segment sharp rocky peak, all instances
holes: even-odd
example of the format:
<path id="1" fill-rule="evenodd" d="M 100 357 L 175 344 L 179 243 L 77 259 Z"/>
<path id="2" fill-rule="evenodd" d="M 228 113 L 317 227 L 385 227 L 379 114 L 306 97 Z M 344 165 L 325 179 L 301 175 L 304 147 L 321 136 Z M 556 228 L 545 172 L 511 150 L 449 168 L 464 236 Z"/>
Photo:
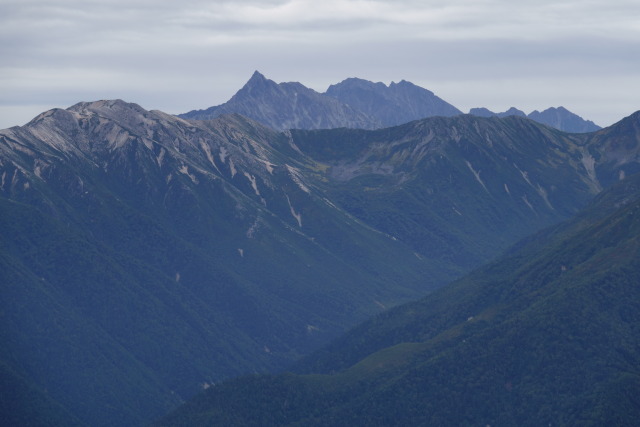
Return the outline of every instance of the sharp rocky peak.
<path id="1" fill-rule="evenodd" d="M 270 87 L 277 88 L 279 85 L 274 81 L 267 78 L 262 74 L 256 70 L 251 77 L 244 86 L 239 90 L 238 94 L 248 91 L 252 91 L 256 89 L 262 90 L 265 88 Z"/>
<path id="2" fill-rule="evenodd" d="M 269 81 L 263 74 L 256 70 L 248 81 L 246 85 L 251 85 L 263 83 Z"/>

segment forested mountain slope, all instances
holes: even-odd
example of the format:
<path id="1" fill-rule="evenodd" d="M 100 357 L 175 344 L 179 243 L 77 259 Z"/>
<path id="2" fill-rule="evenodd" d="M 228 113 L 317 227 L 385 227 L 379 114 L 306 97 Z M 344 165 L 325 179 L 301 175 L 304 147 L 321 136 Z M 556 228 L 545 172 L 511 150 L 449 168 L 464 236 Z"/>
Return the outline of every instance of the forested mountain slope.
<path id="1" fill-rule="evenodd" d="M 606 192 L 575 218 L 523 241 L 502 258 L 445 287 L 422 300 L 393 309 L 359 326 L 324 350 L 304 360 L 297 368 L 298 374 L 246 377 L 215 386 L 163 419 L 158 425 L 404 425 L 636 425 L 640 414 L 640 342 L 640 308 L 640 177 L 635 175 Z"/>
<path id="2" fill-rule="evenodd" d="M 2 289 L 1 359 L 8 384 L 19 382 L 42 401 L 39 407 L 93 425 L 138 425 L 158 416 L 211 383 L 249 372 L 276 372 L 372 315 L 390 307 L 419 298 L 486 261 L 523 236 L 572 215 L 604 187 L 637 169 L 638 114 L 596 134 L 568 135 L 522 118 L 486 119 L 467 116 L 426 119 L 383 130 L 275 131 L 236 114 L 207 121 L 189 121 L 118 100 L 92 102 L 44 112 L 26 125 L 0 131 L 0 278 Z"/>

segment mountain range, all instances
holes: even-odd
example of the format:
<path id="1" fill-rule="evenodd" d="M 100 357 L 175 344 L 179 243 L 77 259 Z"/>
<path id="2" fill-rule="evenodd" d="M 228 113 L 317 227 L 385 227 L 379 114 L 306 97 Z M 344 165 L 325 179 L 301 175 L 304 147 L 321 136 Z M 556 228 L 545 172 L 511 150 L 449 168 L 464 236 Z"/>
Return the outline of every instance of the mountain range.
<path id="1" fill-rule="evenodd" d="M 530 118 L 532 120 L 567 132 L 580 133 L 594 132 L 602 128 L 589 120 L 585 120 L 573 113 L 562 107 L 555 108 L 553 107 L 540 112 L 536 110 L 527 115 L 522 111 L 514 107 L 512 107 L 506 111 L 501 113 L 495 113 L 485 108 L 472 108 L 469 114 L 476 115 L 482 117 L 507 117 L 513 115 Z"/>
<path id="2" fill-rule="evenodd" d="M 0 370 L 4 419 L 24 426 L 52 418 L 59 425 L 140 425 L 157 418 L 206 387 L 243 373 L 277 372 L 336 338 L 351 327 L 388 308 L 417 299 L 490 260 L 523 237 L 574 215 L 600 192 L 639 170 L 640 113 L 594 133 L 568 134 L 521 117 L 485 118 L 466 115 L 426 118 L 383 129 L 274 130 L 239 114 L 226 114 L 211 120 L 188 120 L 118 100 L 79 103 L 69 108 L 46 111 L 24 126 L 0 131 L 0 281 L 2 285 Z"/>
<path id="3" fill-rule="evenodd" d="M 207 390 L 156 424 L 160 426 L 199 425 L 322 426 L 384 425 L 389 426 L 426 425 L 600 425 L 635 426 L 640 416 L 640 346 L 637 338 L 640 331 L 640 286 L 640 177 L 638 173 L 600 194 L 592 204 L 571 220 L 545 230 L 519 243 L 502 257 L 421 300 L 388 311 L 360 325 L 329 346 L 298 363 L 293 374 L 245 377 L 229 381 Z"/>
<path id="4" fill-rule="evenodd" d="M 432 92 L 404 80 L 386 85 L 380 82 L 376 83 L 357 78 L 350 78 L 329 87 L 325 93 L 319 93 L 297 82 L 275 83 L 256 70 L 247 83 L 226 103 L 203 110 L 194 110 L 178 116 L 187 119 L 204 120 L 231 113 L 238 113 L 278 130 L 297 129 L 353 128 L 376 129 L 394 126 L 412 121 L 435 116 L 450 117 L 463 114 L 460 110 L 438 97 Z M 567 132 L 584 133 L 599 130 L 599 126 L 576 115 L 563 107 L 546 109 L 542 112 L 535 111 L 528 115 L 514 107 L 503 113 L 494 113 L 484 107 L 471 109 L 470 114 L 484 117 L 517 115 L 526 116 L 535 121 Z"/>

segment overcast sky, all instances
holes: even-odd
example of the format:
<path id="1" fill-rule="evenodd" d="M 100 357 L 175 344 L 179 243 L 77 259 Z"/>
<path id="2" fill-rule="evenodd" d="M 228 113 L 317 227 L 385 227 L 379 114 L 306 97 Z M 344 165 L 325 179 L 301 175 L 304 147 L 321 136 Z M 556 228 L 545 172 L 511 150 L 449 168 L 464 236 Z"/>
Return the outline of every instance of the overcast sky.
<path id="1" fill-rule="evenodd" d="M 216 105 L 226 102 L 257 70 L 276 82 L 297 81 L 322 93 L 331 85 L 352 76 L 387 83 L 404 79 L 428 89 L 465 112 L 480 105 L 499 112 L 515 106 L 527 112 L 560 105 L 605 127 L 640 109 L 640 2 L 636 0 L 439 0 L 235 0 L 0 0 L 0 128 L 24 124 L 41 112 L 54 107 L 69 107 L 77 102 L 117 98 L 174 114 Z"/>

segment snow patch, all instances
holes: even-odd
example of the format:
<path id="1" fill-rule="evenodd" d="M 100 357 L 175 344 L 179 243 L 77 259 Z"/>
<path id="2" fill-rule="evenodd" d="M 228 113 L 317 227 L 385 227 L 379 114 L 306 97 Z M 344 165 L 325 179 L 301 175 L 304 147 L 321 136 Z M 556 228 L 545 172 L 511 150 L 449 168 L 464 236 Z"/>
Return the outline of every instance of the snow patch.
<path id="1" fill-rule="evenodd" d="M 200 145 L 203 150 L 205 153 L 207 158 L 214 168 L 221 174 L 221 172 L 218 168 L 216 164 L 209 145 L 204 141 L 200 139 Z"/>
<path id="2" fill-rule="evenodd" d="M 461 139 L 461 135 L 460 134 L 455 126 L 453 126 L 450 132 L 451 136 L 455 141 L 459 143 Z"/>
<path id="3" fill-rule="evenodd" d="M 189 177 L 194 184 L 198 184 L 198 181 L 196 176 L 190 173 L 187 165 L 183 165 L 179 170 L 179 172 Z"/>
<path id="4" fill-rule="evenodd" d="M 285 195 L 287 199 L 290 209 L 290 211 L 293 217 L 297 220 L 299 227 L 302 227 L 302 218 L 300 213 L 296 213 L 292 205 L 288 196 L 289 195 Z"/>
<path id="5" fill-rule="evenodd" d="M 247 238 L 253 238 L 255 234 L 258 229 L 259 225 L 259 218 L 256 218 L 256 219 L 249 229 L 247 230 L 246 235 Z"/>
<path id="6" fill-rule="evenodd" d="M 157 157 L 156 158 L 157 163 L 159 167 L 163 167 L 162 166 L 166 152 L 167 151 L 163 148 L 162 147 Z"/>
<path id="7" fill-rule="evenodd" d="M 220 151 L 219 155 L 222 163 L 224 164 L 226 160 L 227 155 L 228 155 L 227 151 L 225 147 L 220 147 Z"/>
<path id="8" fill-rule="evenodd" d="M 525 203 L 531 210 L 535 212 L 534 208 L 533 207 L 529 201 L 526 195 L 522 196 L 522 199 Z"/>
<path id="9" fill-rule="evenodd" d="M 582 156 L 581 161 L 585 169 L 590 180 L 590 185 L 595 192 L 599 192 L 603 190 L 597 178 L 595 167 L 595 161 L 594 157 L 590 155 L 586 149 L 582 149 Z"/>
<path id="10" fill-rule="evenodd" d="M 274 167 L 275 165 L 265 160 L 261 160 L 265 166 L 266 169 L 269 174 L 273 175 Z"/>
<path id="11" fill-rule="evenodd" d="M 482 186 L 487 193 L 489 193 L 489 192 L 484 183 L 480 177 L 480 172 L 475 170 L 469 161 L 465 161 L 468 167 L 475 177 L 476 179 Z"/>
<path id="12" fill-rule="evenodd" d="M 374 303 L 380 307 L 384 310 L 388 309 L 387 308 L 385 305 L 380 302 L 376 300 L 374 300 Z"/>
<path id="13" fill-rule="evenodd" d="M 256 195 L 260 197 L 261 195 L 258 189 L 256 179 L 255 177 L 247 172 L 243 172 L 243 173 L 248 180 L 249 180 L 254 191 Z"/>
<path id="14" fill-rule="evenodd" d="M 293 139 L 292 134 L 290 130 L 286 130 L 288 131 L 283 132 L 284 134 L 288 139 L 289 144 L 292 149 L 298 153 L 302 155 L 304 155 L 304 154 L 295 143 Z"/>
<path id="15" fill-rule="evenodd" d="M 513 164 L 520 173 L 523 178 L 531 187 L 535 188 L 535 187 L 531 182 L 529 179 L 528 174 L 528 172 L 520 170 L 517 166 L 517 165 Z"/>
<path id="16" fill-rule="evenodd" d="M 546 191 L 542 186 L 538 185 L 537 188 L 538 193 L 543 199 L 547 205 L 550 209 L 555 210 L 548 199 L 548 195 Z"/>
<path id="17" fill-rule="evenodd" d="M 242 172 L 249 180 L 254 191 L 256 195 L 260 198 L 261 202 L 265 207 L 267 206 L 267 202 L 266 201 L 261 195 L 258 189 L 256 179 L 254 176 L 246 172 Z"/>
<path id="18" fill-rule="evenodd" d="M 300 189 L 308 194 L 312 193 L 311 192 L 309 188 L 303 183 L 302 178 L 300 173 L 296 168 L 292 167 L 289 165 L 285 165 L 289 174 L 294 182 L 297 184 Z"/>
<path id="19" fill-rule="evenodd" d="M 230 158 L 229 160 L 229 164 L 232 178 L 236 175 L 237 171 L 233 162 Z"/>

